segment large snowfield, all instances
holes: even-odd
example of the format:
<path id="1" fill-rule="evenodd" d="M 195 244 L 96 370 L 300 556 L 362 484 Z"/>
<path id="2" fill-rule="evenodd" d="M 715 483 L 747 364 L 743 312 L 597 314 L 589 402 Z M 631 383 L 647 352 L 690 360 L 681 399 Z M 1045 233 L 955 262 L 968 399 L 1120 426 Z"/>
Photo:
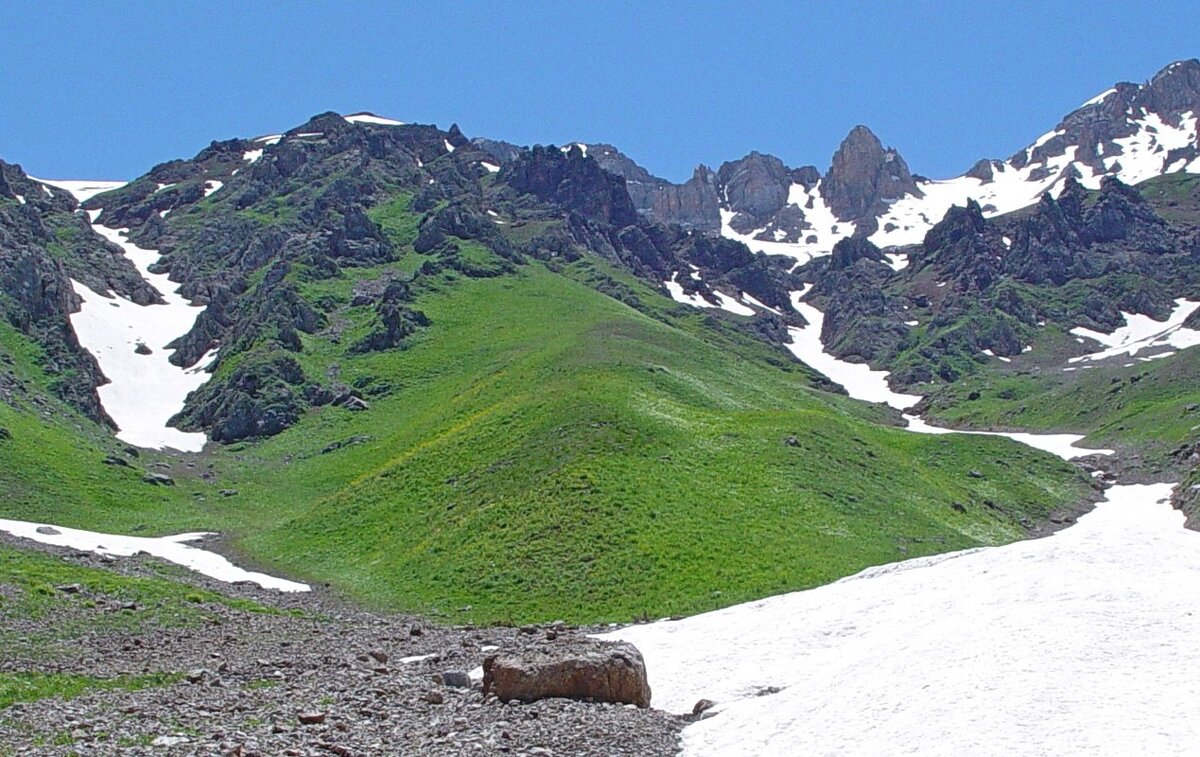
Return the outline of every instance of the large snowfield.
<path id="1" fill-rule="evenodd" d="M 918 559 L 880 567 L 817 589 L 779 596 L 685 619 L 626 628 L 603 636 L 633 642 L 645 656 L 655 707 L 685 714 L 702 698 L 716 701 L 715 714 L 684 729 L 684 753 L 690 756 L 931 754 L 936 755 L 1195 754 L 1200 744 L 1200 721 L 1194 713 L 1200 678 L 1193 652 L 1200 647 L 1200 534 L 1183 528 L 1183 516 L 1169 506 L 1170 484 L 1114 486 L 1104 501 L 1072 527 L 1047 538 Z"/>

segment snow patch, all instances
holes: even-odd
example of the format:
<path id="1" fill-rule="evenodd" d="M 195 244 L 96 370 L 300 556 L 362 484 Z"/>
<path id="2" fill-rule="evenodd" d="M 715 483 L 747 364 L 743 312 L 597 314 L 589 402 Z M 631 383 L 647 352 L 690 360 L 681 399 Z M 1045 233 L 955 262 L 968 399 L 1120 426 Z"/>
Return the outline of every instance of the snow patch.
<path id="1" fill-rule="evenodd" d="M 207 197 L 219 190 L 224 186 L 223 182 L 215 180 L 209 180 L 205 182 L 204 189 L 204 197 Z"/>
<path id="2" fill-rule="evenodd" d="M 362 112 L 343 116 L 344 120 L 351 123 L 361 123 L 391 126 L 403 126 L 404 122 L 392 119 L 382 117 L 366 112 Z"/>
<path id="3" fill-rule="evenodd" d="M 128 182 L 121 181 L 57 180 L 38 179 L 32 176 L 28 177 L 42 184 L 65 190 L 75 197 L 78 202 L 82 203 L 96 195 L 122 187 Z M 43 186 L 43 189 L 48 196 L 52 196 L 52 192 Z"/>
<path id="4" fill-rule="evenodd" d="M 213 552 L 191 546 L 187 543 L 209 536 L 211 532 L 199 532 L 160 537 L 137 537 L 116 535 L 30 522 L 0 519 L 0 529 L 15 536 L 47 544 L 112 556 L 129 556 L 144 552 L 223 582 L 252 582 L 264 588 L 287 592 L 306 592 L 311 588 L 304 584 L 273 577 L 266 574 L 248 571 L 234 565 L 226 558 Z M 43 533 L 37 529 L 54 532 Z"/>
<path id="5" fill-rule="evenodd" d="M 1070 334 L 1100 342 L 1106 349 L 1093 353 L 1068 359 L 1068 363 L 1091 362 L 1121 355 L 1135 356 L 1142 350 L 1171 347 L 1183 349 L 1200 344 L 1200 331 L 1187 328 L 1182 325 L 1200 306 L 1200 302 L 1193 302 L 1183 298 L 1175 299 L 1176 307 L 1166 321 L 1157 321 L 1142 314 L 1122 313 L 1126 325 L 1108 334 L 1081 327 L 1072 328 Z"/>

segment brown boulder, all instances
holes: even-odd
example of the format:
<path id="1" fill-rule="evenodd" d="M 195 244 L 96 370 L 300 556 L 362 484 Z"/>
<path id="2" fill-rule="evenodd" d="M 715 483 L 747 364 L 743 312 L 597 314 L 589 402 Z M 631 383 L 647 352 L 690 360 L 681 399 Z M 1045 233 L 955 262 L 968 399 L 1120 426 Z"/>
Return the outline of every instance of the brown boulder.
<path id="1" fill-rule="evenodd" d="M 506 702 L 513 700 L 530 702 L 546 698 L 562 698 L 626 704 L 649 707 L 651 696 L 643 656 L 629 643 L 580 640 L 569 645 L 545 647 L 489 657 L 484 661 L 483 693 L 494 692 L 499 699 Z"/>

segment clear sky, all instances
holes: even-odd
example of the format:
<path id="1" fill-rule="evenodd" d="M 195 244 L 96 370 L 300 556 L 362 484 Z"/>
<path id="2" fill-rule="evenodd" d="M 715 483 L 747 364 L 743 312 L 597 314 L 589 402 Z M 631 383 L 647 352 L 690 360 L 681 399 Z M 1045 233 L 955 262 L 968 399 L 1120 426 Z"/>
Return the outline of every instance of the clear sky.
<path id="1" fill-rule="evenodd" d="M 753 150 L 774 153 L 793 167 L 811 163 L 824 171 L 841 138 L 857 123 L 865 123 L 905 157 L 913 171 L 937 178 L 962 173 L 979 157 L 1006 157 L 1055 125 L 1064 114 L 1117 81 L 1144 81 L 1172 60 L 1200 56 L 1196 0 L 1157 2 L 808 2 L 494 2 L 170 2 L 73 2 L 5 0 L 0 11 L 0 157 L 44 178 L 133 178 L 159 162 L 193 155 L 212 140 L 285 131 L 319 112 L 367 110 L 409 122 L 458 124 L 468 136 L 487 136 L 520 143 L 611 142 L 659 176 L 683 181 L 698 162 L 716 166 Z"/>

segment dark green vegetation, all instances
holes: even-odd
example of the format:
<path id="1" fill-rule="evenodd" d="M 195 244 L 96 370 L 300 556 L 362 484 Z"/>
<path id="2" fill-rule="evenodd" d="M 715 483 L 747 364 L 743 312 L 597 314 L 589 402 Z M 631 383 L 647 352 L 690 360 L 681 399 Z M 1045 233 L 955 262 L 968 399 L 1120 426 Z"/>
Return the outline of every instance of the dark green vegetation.
<path id="1" fill-rule="evenodd" d="M 918 436 L 889 427 L 895 416 L 836 395 L 777 346 L 787 321 L 767 314 L 748 319 L 695 311 L 664 298 L 657 284 L 690 264 L 775 306 L 799 281 L 738 245 L 651 224 L 635 216 L 623 185 L 576 151 L 535 150 L 495 175 L 456 130 L 353 127 L 326 115 L 305 125 L 249 167 L 240 158 L 251 142 L 216 143 L 191 162 L 165 164 L 122 190 L 88 202 L 146 246 L 161 249 L 187 294 L 207 299 L 208 309 L 176 353 L 186 365 L 220 343 L 219 363 L 210 383 L 190 397 L 179 422 L 220 439 L 199 456 L 129 455 L 97 425 L 45 394 L 46 367 L 26 335 L 4 333 L 9 375 L 26 384 L 28 397 L 0 405 L 0 484 L 14 494 L 0 503 L 0 516 L 127 533 L 217 529 L 233 536 L 233 548 L 278 572 L 325 583 L 372 604 L 473 621 L 612 620 L 695 612 L 824 582 L 894 559 L 1020 538 L 1055 512 L 1076 508 L 1090 484 L 1074 467 L 1002 439 Z M 169 462 L 177 487 L 149 486 L 140 477 L 156 460 Z M 204 198 L 203 183 L 216 178 L 227 186 Z"/>

